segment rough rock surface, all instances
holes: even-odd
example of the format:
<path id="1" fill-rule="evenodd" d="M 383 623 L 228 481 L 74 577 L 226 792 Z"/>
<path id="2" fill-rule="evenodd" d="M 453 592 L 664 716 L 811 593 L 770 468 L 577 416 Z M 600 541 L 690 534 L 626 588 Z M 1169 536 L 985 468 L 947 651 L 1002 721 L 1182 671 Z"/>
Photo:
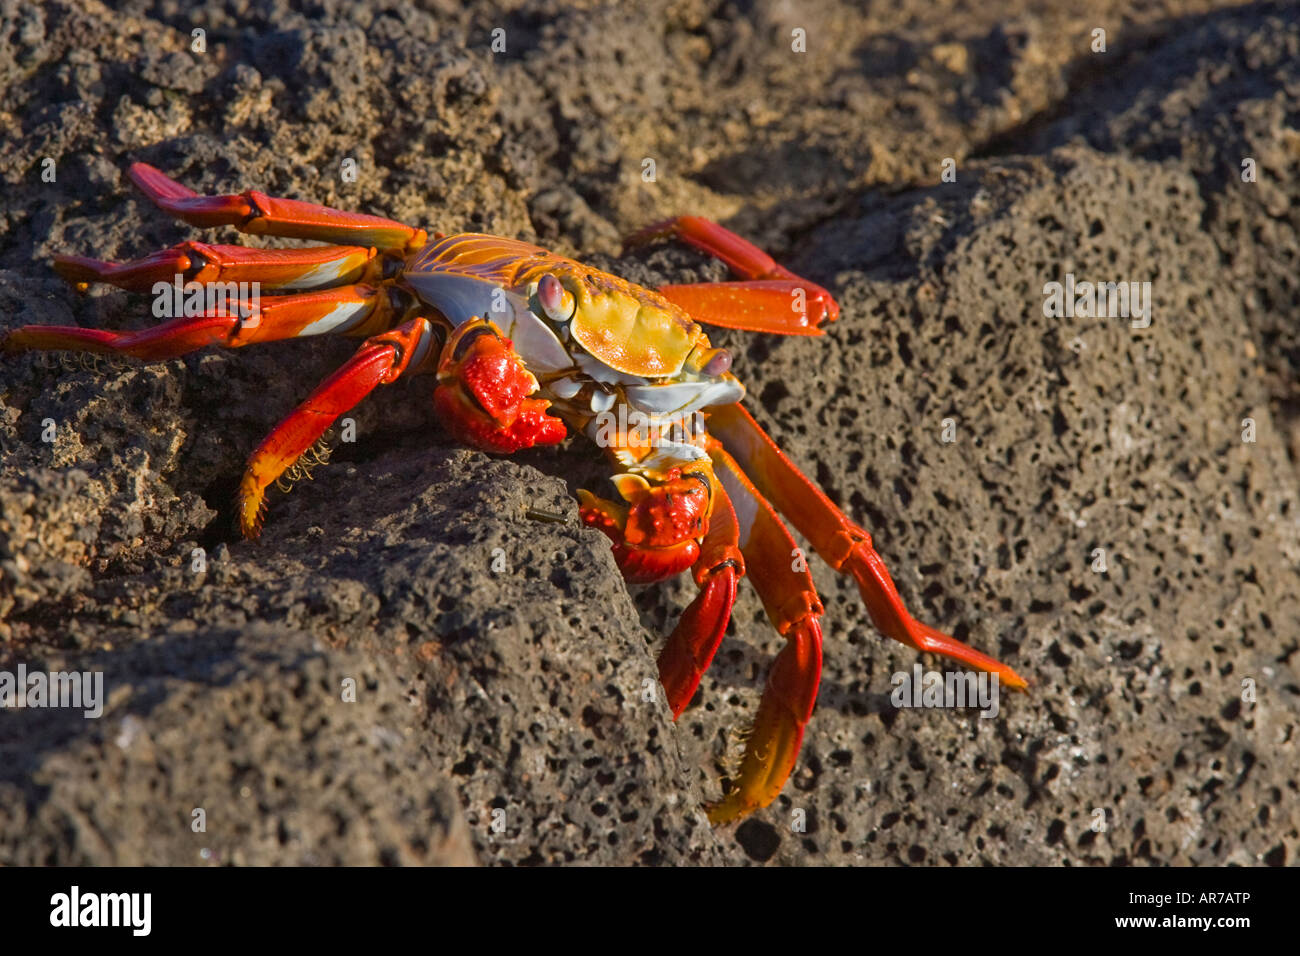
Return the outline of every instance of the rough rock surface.
<path id="1" fill-rule="evenodd" d="M 1300 849 L 1297 801 L 1300 615 L 1300 391 L 1300 23 L 1284 5 L 1098 4 L 901 5 L 868 12 L 834 2 L 579 4 L 268 2 L 24 3 L 0 0 L 0 329 L 30 323 L 139 328 L 149 322 L 147 298 L 98 290 L 81 299 L 47 268 L 55 251 L 128 259 L 197 234 L 152 209 L 125 180 L 128 162 L 145 159 L 203 192 L 262 190 L 441 228 L 486 230 L 542 242 L 644 283 L 723 277 L 718 264 L 669 246 L 614 259 L 621 233 L 687 210 L 722 220 L 837 294 L 844 316 L 821 340 L 722 333 L 760 421 L 875 540 L 917 616 L 1005 659 L 1033 681 L 1030 695 L 1002 695 L 1000 714 L 894 708 L 891 678 L 918 658 L 875 634 L 852 584 L 813 563 L 827 611 L 824 683 L 795 774 L 778 801 L 737 828 L 710 830 L 700 806 L 718 794 L 732 732 L 751 717 L 778 640 L 746 588 L 727 639 L 694 704 L 675 726 L 653 692 L 657 643 L 693 594 L 689 580 L 629 590 L 600 535 L 577 525 L 573 489 L 600 483 L 599 453 L 583 441 L 506 460 L 456 448 L 440 429 L 420 379 L 381 390 L 355 411 L 357 440 L 273 506 L 262 541 L 244 544 L 231 531 L 231 498 L 247 451 L 354 347 L 344 340 L 305 341 L 114 369 L 20 357 L 0 364 L 0 668 L 102 670 L 108 702 L 97 721 L 66 710 L 0 711 L 0 863 L 507 863 L 1294 864 Z M 1153 322 L 1043 315 L 1043 284 L 1064 278 L 1152 282 Z"/>

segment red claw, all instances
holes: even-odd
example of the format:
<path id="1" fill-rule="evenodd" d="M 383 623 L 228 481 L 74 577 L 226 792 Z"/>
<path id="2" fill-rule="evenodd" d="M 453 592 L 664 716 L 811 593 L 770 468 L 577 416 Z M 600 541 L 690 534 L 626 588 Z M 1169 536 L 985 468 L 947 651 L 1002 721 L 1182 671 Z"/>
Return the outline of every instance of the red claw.
<path id="1" fill-rule="evenodd" d="M 511 341 L 501 336 L 493 326 L 478 318 L 458 327 L 446 344 L 438 372 L 439 384 L 434 394 L 435 408 L 448 430 L 461 442 L 490 452 L 509 453 L 538 444 L 553 444 L 562 441 L 566 434 L 564 423 L 548 414 L 549 402 L 528 397 L 539 387 L 514 349 Z"/>
<path id="2" fill-rule="evenodd" d="M 579 491 L 580 513 L 584 522 L 605 532 L 612 539 L 615 558 L 626 580 L 635 583 L 648 583 L 665 579 L 693 567 L 700 554 L 699 541 L 707 531 L 711 498 L 707 480 L 695 475 L 682 476 L 680 469 L 672 469 L 663 483 L 653 486 L 638 476 L 624 473 L 614 479 L 628 504 L 624 505 L 598 498 L 586 491 Z"/>
<path id="3" fill-rule="evenodd" d="M 692 567 L 698 558 L 700 550 L 699 544 L 692 538 L 655 546 L 632 542 L 638 522 L 631 520 L 632 511 L 617 503 L 596 497 L 580 489 L 580 515 L 585 524 L 603 531 L 611 540 L 615 560 L 624 578 L 631 583 L 650 583 L 666 579 Z"/>

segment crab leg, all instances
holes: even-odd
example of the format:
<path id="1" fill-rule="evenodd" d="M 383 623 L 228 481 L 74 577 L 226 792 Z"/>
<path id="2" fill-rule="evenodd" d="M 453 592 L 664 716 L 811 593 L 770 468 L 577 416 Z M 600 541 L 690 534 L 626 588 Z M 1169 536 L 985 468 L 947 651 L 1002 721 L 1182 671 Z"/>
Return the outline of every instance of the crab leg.
<path id="1" fill-rule="evenodd" d="M 675 720 L 686 708 L 713 658 L 725 632 L 734 603 L 737 583 L 745 573 L 735 512 L 705 450 L 681 444 L 670 450 L 631 430 L 612 436 L 611 455 L 626 471 L 611 478 L 624 503 L 606 500 L 579 489 L 580 513 L 585 524 L 600 529 L 611 539 L 615 559 L 625 579 L 636 584 L 663 580 L 691 568 L 700 592 L 684 612 L 659 655 L 659 675 Z"/>
<path id="2" fill-rule="evenodd" d="M 770 504 L 763 498 L 734 459 L 714 439 L 709 449 L 717 473 L 736 509 L 740 543 L 750 577 L 775 628 L 788 642 L 774 660 L 742 758 L 738 776 L 722 800 L 708 808 L 709 821 L 716 825 L 730 822 L 771 803 L 782 789 L 795 764 L 806 725 L 813 712 L 821 673 L 822 637 L 819 620 L 823 610 L 806 565 L 793 562 L 796 544 Z"/>
<path id="3" fill-rule="evenodd" d="M 128 332 L 61 326 L 27 326 L 11 331 L 0 344 L 4 352 L 17 353 L 30 350 L 66 350 L 125 355 L 152 361 L 170 359 L 213 344 L 238 347 L 254 343 L 334 332 L 363 334 L 387 323 L 392 311 L 387 295 L 373 287 L 358 285 L 318 292 L 269 297 L 256 308 L 243 301 L 196 316 L 176 319 L 144 330 Z"/>
<path id="4" fill-rule="evenodd" d="M 368 338 L 350 360 L 330 376 L 301 404 L 269 434 L 249 458 L 238 492 L 239 526 L 244 538 L 259 537 L 265 514 L 265 489 L 319 440 L 336 418 L 353 407 L 378 385 L 390 383 L 406 372 L 418 370 L 427 363 L 432 352 L 433 329 L 428 319 L 419 316 L 397 328 Z"/>
<path id="5" fill-rule="evenodd" d="M 664 687 L 675 721 L 691 700 L 704 673 L 710 665 L 725 633 L 735 599 L 738 581 L 744 574 L 744 559 L 739 548 L 739 529 L 735 512 L 724 488 L 715 480 L 709 527 L 702 544 L 700 554 L 692 570 L 700 592 L 684 612 L 661 652 L 658 661 L 660 680 Z"/>
<path id="6" fill-rule="evenodd" d="M 205 284 L 215 282 L 254 282 L 267 289 L 304 290 L 360 281 L 364 277 L 374 279 L 372 266 L 377 256 L 375 249 L 352 246 L 325 246 L 290 249 L 261 249 L 187 241 L 176 246 L 127 263 L 117 264 L 79 256 L 57 255 L 53 264 L 57 273 L 83 290 L 89 282 L 105 282 L 130 291 L 148 293 L 160 282 L 172 283 L 179 274 L 185 282 Z"/>
<path id="7" fill-rule="evenodd" d="M 825 304 L 814 299 L 808 285 L 798 280 L 757 280 L 744 282 L 708 283 L 660 286 L 657 291 L 670 301 L 684 309 L 697 321 L 712 325 L 747 331 L 790 335 L 820 336 L 825 333 L 818 326 L 826 314 Z"/>
<path id="8" fill-rule="evenodd" d="M 817 326 L 824 321 L 835 321 L 839 314 L 839 306 L 827 290 L 790 272 L 753 244 L 716 223 L 701 217 L 681 216 L 644 228 L 627 239 L 624 248 L 632 248 L 660 238 L 675 237 L 726 263 L 742 281 L 660 286 L 657 291 L 701 322 L 736 329 L 784 334 L 819 335 L 823 333 Z"/>
<path id="9" fill-rule="evenodd" d="M 753 477 L 757 486 L 813 545 L 821 557 L 836 570 L 854 576 L 875 627 L 885 635 L 915 649 L 937 653 L 998 676 L 1001 683 L 1016 689 L 1025 689 L 1028 683 L 1008 666 L 913 618 L 906 608 L 867 531 L 853 524 L 782 452 L 742 406 L 735 404 L 714 409 L 708 426 Z"/>
<path id="10" fill-rule="evenodd" d="M 201 196 L 148 164 L 134 163 L 129 171 L 132 180 L 159 207 L 186 222 L 202 227 L 232 225 L 242 232 L 255 235 L 268 235 L 376 247 L 382 250 L 408 252 L 425 245 L 427 233 L 385 218 L 342 211 L 301 201 L 271 197 L 254 190 L 235 195 Z"/>

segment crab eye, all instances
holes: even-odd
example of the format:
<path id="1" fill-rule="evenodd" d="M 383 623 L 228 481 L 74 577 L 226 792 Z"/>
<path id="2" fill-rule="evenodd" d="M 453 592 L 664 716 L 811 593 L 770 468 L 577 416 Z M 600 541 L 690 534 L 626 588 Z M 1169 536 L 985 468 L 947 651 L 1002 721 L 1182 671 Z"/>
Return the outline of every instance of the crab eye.
<path id="1" fill-rule="evenodd" d="M 712 377 L 718 377 L 726 373 L 732 365 L 732 358 L 729 352 L 723 348 L 714 352 L 702 369 L 704 375 Z"/>
<path id="2" fill-rule="evenodd" d="M 537 298 L 548 318 L 557 323 L 564 323 L 572 318 L 576 308 L 576 302 L 572 294 L 568 292 L 554 275 L 548 273 L 539 280 L 536 292 Z"/>

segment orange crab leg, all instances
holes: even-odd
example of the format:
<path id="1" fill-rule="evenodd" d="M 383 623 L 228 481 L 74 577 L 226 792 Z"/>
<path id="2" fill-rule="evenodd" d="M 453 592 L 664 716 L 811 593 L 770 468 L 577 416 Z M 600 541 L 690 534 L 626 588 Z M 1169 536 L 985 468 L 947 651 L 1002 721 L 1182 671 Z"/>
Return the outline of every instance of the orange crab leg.
<path id="1" fill-rule="evenodd" d="M 733 821 L 771 803 L 781 791 L 795 764 L 805 727 L 813 711 L 821 674 L 822 636 L 819 621 L 823 608 L 806 565 L 795 562 L 796 544 L 770 504 L 762 496 L 736 462 L 715 439 L 708 448 L 718 475 L 737 510 L 739 538 L 749 574 L 774 626 L 787 642 L 773 663 L 741 761 L 739 775 L 721 801 L 708 807 L 709 820 L 716 825 Z"/>
<path id="2" fill-rule="evenodd" d="M 330 376 L 301 404 L 269 434 L 249 458 L 238 492 L 238 514 L 241 533 L 249 539 L 259 537 L 265 514 L 265 489 L 315 444 L 338 416 L 351 409 L 378 385 L 390 383 L 406 372 L 420 369 L 427 364 L 431 352 L 432 326 L 426 318 L 418 317 L 393 330 L 368 338 L 350 360 Z"/>
<path id="3" fill-rule="evenodd" d="M 1000 683 L 1016 689 L 1025 689 L 1028 682 L 1008 666 L 913 618 L 906 608 L 879 554 L 875 551 L 869 533 L 852 523 L 783 453 L 742 406 L 736 404 L 715 408 L 709 420 L 710 430 L 745 467 L 759 488 L 812 544 L 822 558 L 836 570 L 854 576 L 875 627 L 885 635 L 917 650 L 937 653 L 999 677 Z"/>
<path id="4" fill-rule="evenodd" d="M 839 306 L 827 290 L 790 272 L 753 244 L 716 223 L 702 217 L 682 216 L 646 227 L 628 238 L 624 248 L 635 247 L 660 238 L 675 237 L 726 263 L 737 276 L 747 281 L 660 286 L 658 291 L 702 322 L 725 327 L 782 334 L 820 335 L 818 324 L 838 319 Z"/>
<path id="5" fill-rule="evenodd" d="M 342 211 L 301 201 L 271 197 L 254 190 L 235 195 L 201 196 L 148 164 L 134 163 L 129 171 L 132 180 L 159 207 L 186 222 L 203 227 L 231 225 L 248 234 L 269 235 L 334 243 L 373 246 L 383 250 L 410 251 L 425 245 L 427 233 L 385 218 Z"/>
<path id="6" fill-rule="evenodd" d="M 180 318 L 140 331 L 124 332 L 76 327 L 50 326 L 26 326 L 12 331 L 2 340 L 3 351 L 14 354 L 31 350 L 66 350 L 125 355 L 152 361 L 174 358 L 213 344 L 234 347 L 268 341 L 333 332 L 360 334 L 386 321 L 390 311 L 386 294 L 367 286 L 350 286 L 321 292 L 268 297 L 255 309 L 250 303 L 232 302 L 226 308 L 209 311 L 199 316 Z"/>
<path id="7" fill-rule="evenodd" d="M 376 258 L 376 250 L 357 246 L 327 246 L 290 249 L 261 249 L 187 241 L 176 246 L 127 263 L 117 264 L 80 256 L 60 255 L 55 257 L 54 268 L 59 275 L 83 289 L 89 282 L 105 282 L 130 291 L 150 292 L 158 282 L 172 283 L 178 274 L 187 282 L 255 282 L 267 289 L 300 290 L 357 282 L 373 270 L 368 268 Z"/>
<path id="8" fill-rule="evenodd" d="M 777 279 L 659 286 L 657 291 L 670 301 L 684 309 L 699 322 L 740 330 L 790 335 L 821 336 L 824 332 L 818 325 L 825 315 L 825 304 L 812 297 L 808 284 L 800 280 L 783 280 Z"/>
<path id="9" fill-rule="evenodd" d="M 744 559 L 739 547 L 739 528 L 735 512 L 724 488 L 715 480 L 709 526 L 692 572 L 701 591 L 684 612 L 661 652 L 658 661 L 660 680 L 664 687 L 675 721 L 690 702 L 704 673 L 710 665 L 725 633 L 735 600 L 738 581 L 745 573 Z"/>

